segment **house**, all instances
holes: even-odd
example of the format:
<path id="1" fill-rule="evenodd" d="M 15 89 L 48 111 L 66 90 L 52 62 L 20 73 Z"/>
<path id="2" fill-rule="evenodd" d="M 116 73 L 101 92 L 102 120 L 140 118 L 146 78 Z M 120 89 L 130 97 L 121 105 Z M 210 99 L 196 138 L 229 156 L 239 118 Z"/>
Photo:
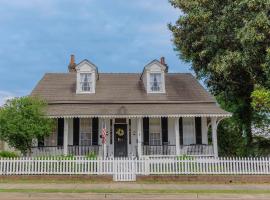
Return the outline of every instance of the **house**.
<path id="1" fill-rule="evenodd" d="M 68 68 L 69 73 L 46 73 L 31 93 L 32 96 L 38 96 L 48 101 L 47 116 L 56 120 L 57 124 L 53 133 L 42 141 L 37 141 L 31 152 L 37 155 L 60 154 L 85 155 L 91 153 L 106 157 L 153 156 L 185 155 L 202 156 L 218 156 L 217 139 L 217 125 L 220 120 L 232 115 L 219 107 L 215 100 L 199 83 L 190 73 L 169 73 L 163 56 L 160 61 L 154 60 L 146 65 L 140 73 L 101 73 L 96 65 L 87 60 L 83 60 L 79 64 L 75 64 L 74 56 L 72 54 Z M 207 135 L 210 129 L 211 134 Z M 212 142 L 208 143 L 210 138 Z"/>

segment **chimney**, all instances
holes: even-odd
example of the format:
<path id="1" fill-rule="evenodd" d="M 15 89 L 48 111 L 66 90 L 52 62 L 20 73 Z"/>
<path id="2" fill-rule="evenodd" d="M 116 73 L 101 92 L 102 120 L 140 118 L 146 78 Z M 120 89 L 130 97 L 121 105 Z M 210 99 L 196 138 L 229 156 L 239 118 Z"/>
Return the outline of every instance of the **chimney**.
<path id="1" fill-rule="evenodd" d="M 76 65 L 75 60 L 75 56 L 72 54 L 70 57 L 70 62 L 68 66 L 69 73 L 70 72 L 76 72 Z"/>
<path id="2" fill-rule="evenodd" d="M 160 59 L 160 63 L 166 67 L 165 71 L 167 74 L 168 70 L 168 66 L 165 61 L 165 57 L 161 57 Z"/>

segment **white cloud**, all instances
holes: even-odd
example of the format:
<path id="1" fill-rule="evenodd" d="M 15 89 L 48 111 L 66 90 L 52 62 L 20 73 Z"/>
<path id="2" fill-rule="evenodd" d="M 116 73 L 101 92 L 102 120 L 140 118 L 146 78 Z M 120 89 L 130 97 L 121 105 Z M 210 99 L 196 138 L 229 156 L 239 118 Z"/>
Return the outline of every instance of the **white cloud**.
<path id="1" fill-rule="evenodd" d="M 5 91 L 0 91 L 0 106 L 4 105 L 6 101 L 15 97 L 15 95 L 9 92 Z"/>

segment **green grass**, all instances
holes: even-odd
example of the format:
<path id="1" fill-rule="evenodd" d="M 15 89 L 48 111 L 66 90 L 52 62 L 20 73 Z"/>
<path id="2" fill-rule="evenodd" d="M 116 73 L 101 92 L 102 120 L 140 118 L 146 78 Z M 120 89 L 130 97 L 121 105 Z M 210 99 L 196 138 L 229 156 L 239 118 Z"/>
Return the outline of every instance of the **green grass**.
<path id="1" fill-rule="evenodd" d="M 247 194 L 270 194 L 270 190 L 178 190 L 174 189 L 170 190 L 160 189 L 124 189 L 120 188 L 122 189 L 0 189 L 0 193 L 6 192 L 7 193 L 105 193 L 126 194 L 130 193 L 137 194 L 195 194 Z"/>

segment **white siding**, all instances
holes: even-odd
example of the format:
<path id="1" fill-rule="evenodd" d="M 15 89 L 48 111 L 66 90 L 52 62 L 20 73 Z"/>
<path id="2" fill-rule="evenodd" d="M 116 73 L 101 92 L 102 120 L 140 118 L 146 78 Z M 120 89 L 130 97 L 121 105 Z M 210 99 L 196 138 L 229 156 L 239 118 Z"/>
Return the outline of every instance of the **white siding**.
<path id="1" fill-rule="evenodd" d="M 174 145 L 176 144 L 175 139 L 175 129 L 174 122 L 174 118 L 168 118 L 168 139 L 169 145 Z"/>
<path id="2" fill-rule="evenodd" d="M 202 144 L 208 144 L 208 130 L 207 123 L 207 119 L 208 118 L 204 117 L 202 119 Z"/>

